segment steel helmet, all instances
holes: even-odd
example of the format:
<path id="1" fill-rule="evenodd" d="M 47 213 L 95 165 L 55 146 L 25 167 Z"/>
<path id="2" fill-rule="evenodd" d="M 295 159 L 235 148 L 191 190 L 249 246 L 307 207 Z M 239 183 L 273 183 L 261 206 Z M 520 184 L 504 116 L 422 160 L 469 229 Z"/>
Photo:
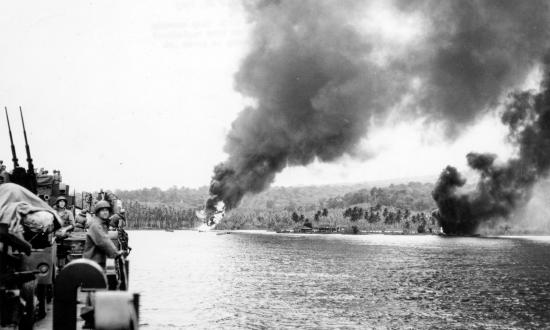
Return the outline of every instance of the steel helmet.
<path id="1" fill-rule="evenodd" d="M 111 206 L 109 202 L 102 200 L 95 205 L 94 212 L 94 214 L 98 215 L 97 214 L 100 210 L 105 208 L 109 209 L 109 211 L 111 210 Z"/>
<path id="2" fill-rule="evenodd" d="M 65 196 L 60 196 L 56 198 L 55 205 L 57 205 L 60 201 L 64 201 L 67 202 L 67 200 Z"/>

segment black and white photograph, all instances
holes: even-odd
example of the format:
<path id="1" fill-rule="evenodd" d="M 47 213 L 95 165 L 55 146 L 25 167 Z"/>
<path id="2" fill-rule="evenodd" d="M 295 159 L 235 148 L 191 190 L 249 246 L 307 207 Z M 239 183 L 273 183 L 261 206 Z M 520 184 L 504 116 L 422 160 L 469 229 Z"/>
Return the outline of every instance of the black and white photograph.
<path id="1" fill-rule="evenodd" d="M 64 0 L 44 1 L 0 1 L 0 330 L 338 329 L 550 329 L 550 0 Z"/>

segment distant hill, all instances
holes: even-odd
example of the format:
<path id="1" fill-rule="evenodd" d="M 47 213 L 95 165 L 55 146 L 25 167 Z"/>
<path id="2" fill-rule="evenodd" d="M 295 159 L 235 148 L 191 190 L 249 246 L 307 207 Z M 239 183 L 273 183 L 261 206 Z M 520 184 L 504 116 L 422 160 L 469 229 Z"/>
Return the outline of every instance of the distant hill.
<path id="1" fill-rule="evenodd" d="M 247 195 L 243 200 L 239 207 L 253 209 L 285 209 L 289 210 L 298 209 L 306 209 L 304 210 L 316 209 L 322 201 L 339 196 L 362 189 L 366 189 L 370 186 L 366 183 L 360 183 L 358 184 L 350 184 L 346 185 L 342 184 L 311 186 L 283 187 L 273 187 L 261 193 L 254 195 Z"/>
<path id="2" fill-rule="evenodd" d="M 300 210 L 307 211 L 325 207 L 330 208 L 341 208 L 362 203 L 379 204 L 414 210 L 426 210 L 435 207 L 431 195 L 433 188 L 433 183 L 410 182 L 405 179 L 399 180 L 389 180 L 352 184 L 340 184 L 287 187 L 273 187 L 261 193 L 254 195 L 246 195 L 239 208 L 259 210 Z M 118 190 L 114 192 L 124 200 L 132 200 L 151 205 L 158 205 L 162 204 L 180 208 L 193 209 L 203 207 L 205 201 L 208 197 L 208 188 L 204 186 L 196 189 L 174 187 L 164 190 L 157 188 L 146 188 L 134 190 Z"/>
<path id="3" fill-rule="evenodd" d="M 273 187 L 259 194 L 246 196 L 238 208 L 227 213 L 223 221 L 218 225 L 217 229 L 269 229 L 274 230 L 300 227 L 310 222 L 316 226 L 327 225 L 346 228 L 351 231 L 355 227 L 359 230 L 403 230 L 409 232 L 423 232 L 437 229 L 436 223 L 430 213 L 436 206 L 431 196 L 436 179 L 431 180 L 427 183 L 414 180 L 410 181 L 403 179 L 350 184 L 338 184 L 314 186 L 282 187 Z M 195 189 L 173 187 L 166 190 L 155 188 L 148 188 L 133 190 L 116 190 L 116 194 L 125 201 L 129 228 L 148 228 L 152 229 L 175 228 L 194 228 L 201 223 L 193 210 L 203 208 L 208 194 L 207 186 Z M 520 221 L 500 223 L 494 228 L 490 226 L 482 228 L 482 232 L 503 234 L 508 232 L 521 234 L 547 232 L 550 228 L 545 225 L 549 216 L 546 211 L 548 203 L 547 193 L 550 189 L 550 181 L 543 181 L 536 186 L 530 208 L 519 213 Z M 462 188 L 467 191 L 475 188 L 476 184 L 474 180 Z"/>
<path id="4" fill-rule="evenodd" d="M 192 209 L 203 207 L 205 201 L 208 196 L 208 189 L 206 186 L 194 189 L 184 187 L 178 188 L 174 186 L 166 190 L 162 190 L 156 187 L 150 188 L 145 188 L 133 190 L 116 190 L 115 194 L 123 200 L 132 200 L 147 204 L 156 205 L 163 204 L 181 208 Z"/>
<path id="5" fill-rule="evenodd" d="M 261 193 L 253 195 L 248 195 L 242 200 L 241 207 L 257 209 L 274 208 L 303 207 L 307 205 L 318 205 L 319 200 L 337 196 L 368 187 L 368 184 L 351 184 L 349 185 L 334 185 L 312 186 L 286 187 L 273 187 Z M 146 188 L 134 190 L 116 190 L 115 194 L 123 200 L 132 200 L 144 203 L 153 204 L 166 204 L 186 208 L 201 208 L 208 197 L 208 187 L 204 186 L 199 188 L 194 189 L 182 187 L 181 188 L 173 187 L 163 191 L 159 188 Z"/>

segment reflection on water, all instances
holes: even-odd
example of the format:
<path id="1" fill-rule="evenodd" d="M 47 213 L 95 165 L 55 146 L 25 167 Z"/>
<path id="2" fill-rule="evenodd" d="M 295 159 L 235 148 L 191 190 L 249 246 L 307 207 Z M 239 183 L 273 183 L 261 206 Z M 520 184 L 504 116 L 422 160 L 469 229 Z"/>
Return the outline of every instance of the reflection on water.
<path id="1" fill-rule="evenodd" d="M 550 237 L 522 238 L 447 238 L 435 236 L 399 236 L 369 235 L 363 236 L 274 234 L 268 233 L 235 233 L 228 235 L 182 231 L 171 232 L 148 231 L 130 232 L 132 251 L 131 259 L 131 288 L 142 293 L 141 322 L 145 329 L 180 328 L 333 328 L 367 328 L 372 327 L 413 328 L 550 328 Z"/>

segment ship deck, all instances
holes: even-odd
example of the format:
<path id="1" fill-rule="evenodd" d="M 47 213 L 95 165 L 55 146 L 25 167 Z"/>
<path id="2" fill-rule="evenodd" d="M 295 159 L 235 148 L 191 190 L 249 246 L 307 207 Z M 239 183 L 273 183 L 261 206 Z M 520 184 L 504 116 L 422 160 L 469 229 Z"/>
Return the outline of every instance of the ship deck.
<path id="1" fill-rule="evenodd" d="M 34 330 L 53 330 L 53 303 L 49 303 L 51 304 L 47 304 L 46 311 L 47 312 L 46 317 L 36 322 L 35 325 Z M 84 305 L 79 303 L 76 308 L 77 308 L 77 322 L 76 329 L 82 329 L 84 322 L 80 317 L 80 310 Z M 79 296 L 79 301 L 85 301 L 85 296 L 81 298 L 82 292 Z"/>

